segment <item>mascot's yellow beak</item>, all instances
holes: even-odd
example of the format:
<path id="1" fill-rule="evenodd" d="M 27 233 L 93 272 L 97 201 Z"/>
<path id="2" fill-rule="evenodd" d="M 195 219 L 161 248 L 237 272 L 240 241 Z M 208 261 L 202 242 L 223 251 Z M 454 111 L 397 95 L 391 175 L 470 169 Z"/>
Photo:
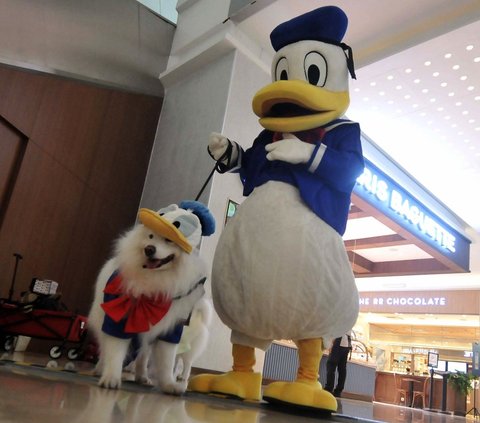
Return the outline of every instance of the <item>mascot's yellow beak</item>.
<path id="1" fill-rule="evenodd" d="M 305 81 L 299 80 L 281 80 L 272 83 L 259 90 L 254 96 L 252 104 L 254 113 L 260 117 L 259 122 L 263 127 L 271 131 L 284 132 L 296 132 L 319 127 L 343 115 L 349 106 L 349 92 L 336 92 L 312 85 Z"/>
<path id="2" fill-rule="evenodd" d="M 141 223 L 148 228 L 157 234 L 173 242 L 183 249 L 186 253 L 191 253 L 193 248 L 192 246 L 181 232 L 169 221 L 161 216 L 156 212 L 152 210 L 144 208 L 141 208 L 138 213 L 138 217 Z"/>

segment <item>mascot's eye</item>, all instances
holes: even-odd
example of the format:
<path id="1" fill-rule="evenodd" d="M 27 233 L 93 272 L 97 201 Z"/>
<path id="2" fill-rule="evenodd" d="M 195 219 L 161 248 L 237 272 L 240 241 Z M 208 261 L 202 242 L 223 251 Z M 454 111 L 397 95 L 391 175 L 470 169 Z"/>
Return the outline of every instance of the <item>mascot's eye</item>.
<path id="1" fill-rule="evenodd" d="M 275 67 L 275 81 L 282 80 L 288 80 L 288 62 L 286 58 L 282 57 L 277 63 Z"/>
<path id="2" fill-rule="evenodd" d="M 181 227 L 180 226 L 180 222 L 179 221 L 175 221 L 171 223 L 177 228 Z"/>
<path id="3" fill-rule="evenodd" d="M 327 78 L 327 62 L 323 56 L 319 53 L 314 51 L 309 53 L 305 57 L 304 61 L 304 65 L 305 75 L 307 80 L 310 84 L 322 87 L 324 86 Z"/>
<path id="4" fill-rule="evenodd" d="M 150 234 L 149 237 L 149 239 L 153 239 L 154 235 L 152 234 Z"/>

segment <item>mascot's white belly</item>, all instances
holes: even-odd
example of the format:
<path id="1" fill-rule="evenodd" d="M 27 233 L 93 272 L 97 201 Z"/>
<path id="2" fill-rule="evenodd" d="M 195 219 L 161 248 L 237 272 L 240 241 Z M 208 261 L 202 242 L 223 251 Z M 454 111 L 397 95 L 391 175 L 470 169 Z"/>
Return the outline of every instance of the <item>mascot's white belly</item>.
<path id="1" fill-rule="evenodd" d="M 271 181 L 255 189 L 243 203 L 236 214 L 227 225 L 220 238 L 214 258 L 212 274 L 212 292 L 216 310 L 224 323 L 234 331 L 262 340 L 287 339 L 329 338 L 341 336 L 352 328 L 357 318 L 359 305 L 357 289 L 342 239 L 339 234 L 304 205 L 296 188 L 281 182 Z"/>

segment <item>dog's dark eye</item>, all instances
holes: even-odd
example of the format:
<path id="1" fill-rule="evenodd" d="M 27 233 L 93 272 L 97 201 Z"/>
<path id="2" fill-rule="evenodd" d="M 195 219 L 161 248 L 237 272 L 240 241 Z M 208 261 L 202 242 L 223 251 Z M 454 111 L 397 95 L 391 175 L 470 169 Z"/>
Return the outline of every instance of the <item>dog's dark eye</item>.
<path id="1" fill-rule="evenodd" d="M 149 237 L 149 239 L 153 239 L 154 235 L 152 234 L 150 234 Z"/>
<path id="2" fill-rule="evenodd" d="M 176 221 L 172 222 L 172 224 L 177 228 L 181 227 L 180 226 L 180 222 Z"/>
<path id="3" fill-rule="evenodd" d="M 163 213 L 159 213 L 159 216 L 163 216 L 165 214 Z"/>

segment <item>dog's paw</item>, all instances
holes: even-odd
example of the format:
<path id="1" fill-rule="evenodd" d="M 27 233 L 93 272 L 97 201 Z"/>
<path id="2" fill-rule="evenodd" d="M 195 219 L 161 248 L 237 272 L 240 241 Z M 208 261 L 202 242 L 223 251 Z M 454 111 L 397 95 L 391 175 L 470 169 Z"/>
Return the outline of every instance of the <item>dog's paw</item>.
<path id="1" fill-rule="evenodd" d="M 171 382 L 161 385 L 160 388 L 161 389 L 163 393 L 173 395 L 181 395 L 186 392 L 187 385 L 187 381 L 178 381 L 176 382 Z"/>
<path id="2" fill-rule="evenodd" d="M 104 388 L 111 389 L 119 389 L 121 386 L 121 378 L 108 376 L 103 374 L 98 383 L 99 386 Z"/>

